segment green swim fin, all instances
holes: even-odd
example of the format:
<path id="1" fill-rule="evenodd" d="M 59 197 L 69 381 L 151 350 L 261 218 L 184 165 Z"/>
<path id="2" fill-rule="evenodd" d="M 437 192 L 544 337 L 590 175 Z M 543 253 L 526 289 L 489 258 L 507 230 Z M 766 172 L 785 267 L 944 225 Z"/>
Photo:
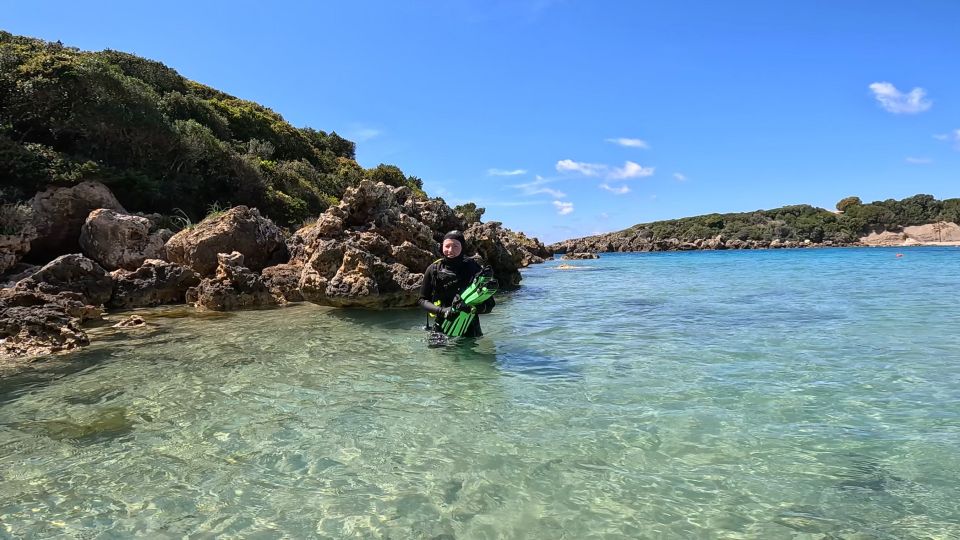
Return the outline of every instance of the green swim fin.
<path id="1" fill-rule="evenodd" d="M 466 331 L 470 326 L 476 317 L 475 313 L 464 311 L 457 313 L 456 318 L 449 320 L 445 320 L 441 328 L 444 334 L 451 337 L 462 337 Z"/>
<path id="2" fill-rule="evenodd" d="M 445 320 L 441 326 L 441 331 L 449 337 L 460 337 L 465 333 L 476 317 L 476 307 L 490 298 L 498 291 L 499 287 L 497 280 L 493 278 L 493 273 L 491 267 L 486 267 L 475 277 L 473 282 L 461 293 L 460 298 L 464 305 L 468 307 L 468 310 L 458 311 L 457 316 L 450 320 Z"/>

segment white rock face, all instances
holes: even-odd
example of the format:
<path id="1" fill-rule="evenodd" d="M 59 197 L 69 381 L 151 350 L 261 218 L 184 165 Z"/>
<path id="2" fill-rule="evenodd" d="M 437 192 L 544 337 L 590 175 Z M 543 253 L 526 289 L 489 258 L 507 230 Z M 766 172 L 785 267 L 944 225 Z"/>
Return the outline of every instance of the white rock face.
<path id="1" fill-rule="evenodd" d="M 80 246 L 85 255 L 101 264 L 107 270 L 123 269 L 134 270 L 138 268 L 148 259 L 164 259 L 164 244 L 172 236 L 171 232 L 164 229 L 150 234 L 151 224 L 147 218 L 119 213 L 109 209 L 97 209 L 90 213 L 81 230 L 80 239 Z"/>

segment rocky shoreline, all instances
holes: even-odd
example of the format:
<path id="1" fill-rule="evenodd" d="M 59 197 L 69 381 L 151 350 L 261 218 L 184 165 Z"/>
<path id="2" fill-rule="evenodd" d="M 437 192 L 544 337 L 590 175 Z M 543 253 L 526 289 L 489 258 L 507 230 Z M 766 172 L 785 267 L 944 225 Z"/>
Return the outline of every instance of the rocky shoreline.
<path id="1" fill-rule="evenodd" d="M 497 222 L 469 223 L 441 200 L 416 197 L 409 187 L 394 187 L 365 180 L 346 192 L 338 205 L 328 208 L 316 221 L 288 235 L 254 208 L 238 206 L 212 216 L 175 234 L 159 226 L 162 216 L 128 214 L 105 185 L 94 182 L 48 189 L 30 200 L 31 219 L 15 234 L 0 235 L 0 359 L 5 375 L 30 367 L 31 359 L 88 345 L 90 341 L 83 327 L 101 319 L 104 312 L 170 304 L 191 304 L 198 310 L 223 311 L 274 307 L 301 300 L 327 306 L 375 309 L 415 306 L 425 267 L 441 256 L 439 246 L 443 234 L 452 229 L 463 230 L 473 257 L 492 267 L 498 280 L 507 288 L 520 286 L 520 269 L 553 256 L 540 241 L 506 229 Z M 23 260 L 53 259 L 41 266 L 25 264 Z"/>
<path id="2" fill-rule="evenodd" d="M 648 236 L 623 231 L 569 240 L 549 245 L 548 249 L 556 254 L 579 253 L 677 251 L 753 249 L 783 249 L 841 247 L 949 246 L 960 245 L 960 226 L 949 221 L 907 227 L 894 231 L 873 231 L 854 242 L 842 242 L 830 241 L 816 242 L 809 240 L 800 241 L 775 239 L 768 241 L 725 238 L 721 235 L 685 242 L 676 238 L 654 239 Z"/>

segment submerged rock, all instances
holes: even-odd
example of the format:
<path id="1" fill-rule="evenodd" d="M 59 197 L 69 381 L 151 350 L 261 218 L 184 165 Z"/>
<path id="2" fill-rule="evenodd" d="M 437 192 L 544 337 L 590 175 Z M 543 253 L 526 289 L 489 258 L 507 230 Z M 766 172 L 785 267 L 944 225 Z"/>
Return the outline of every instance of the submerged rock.
<path id="1" fill-rule="evenodd" d="M 113 327 L 118 328 L 127 328 L 143 326 L 147 323 L 141 316 L 137 315 L 132 315 L 125 318 L 119 322 L 113 325 Z"/>

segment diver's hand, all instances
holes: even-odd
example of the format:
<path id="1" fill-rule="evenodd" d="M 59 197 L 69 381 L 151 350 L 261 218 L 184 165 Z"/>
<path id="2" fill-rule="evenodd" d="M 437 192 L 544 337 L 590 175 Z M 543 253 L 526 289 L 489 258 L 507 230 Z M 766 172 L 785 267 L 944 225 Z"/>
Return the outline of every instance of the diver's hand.
<path id="1" fill-rule="evenodd" d="M 458 311 L 451 307 L 444 307 L 440 309 L 439 314 L 443 319 L 448 320 L 454 318 Z"/>
<path id="2" fill-rule="evenodd" d="M 491 297 L 486 301 L 479 305 L 475 311 L 479 314 L 487 314 L 491 312 L 496 305 L 494 299 Z"/>
<path id="3" fill-rule="evenodd" d="M 467 305 L 463 302 L 459 294 L 454 297 L 451 306 L 452 309 L 460 312 L 469 310 Z"/>

